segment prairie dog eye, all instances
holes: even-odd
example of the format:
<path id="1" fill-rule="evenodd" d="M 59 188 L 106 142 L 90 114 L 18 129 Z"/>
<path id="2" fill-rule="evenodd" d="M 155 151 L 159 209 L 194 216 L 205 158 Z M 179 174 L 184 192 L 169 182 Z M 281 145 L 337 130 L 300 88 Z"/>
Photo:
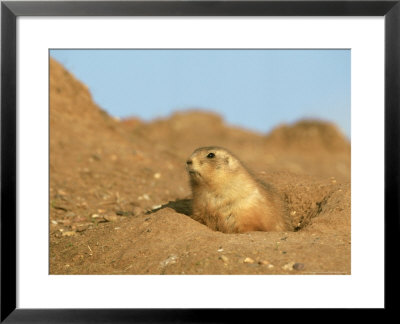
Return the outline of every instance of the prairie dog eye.
<path id="1" fill-rule="evenodd" d="M 213 153 L 209 153 L 207 156 L 207 158 L 211 158 L 210 159 L 215 157 L 215 154 Z"/>

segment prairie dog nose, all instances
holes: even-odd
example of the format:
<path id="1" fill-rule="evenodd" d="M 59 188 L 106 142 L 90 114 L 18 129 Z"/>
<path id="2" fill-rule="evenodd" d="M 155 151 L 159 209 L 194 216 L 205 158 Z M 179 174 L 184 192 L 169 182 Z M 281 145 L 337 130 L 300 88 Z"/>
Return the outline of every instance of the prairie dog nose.
<path id="1" fill-rule="evenodd" d="M 188 165 L 192 165 L 192 163 L 193 163 L 191 159 L 190 159 L 186 161 L 187 166 Z"/>

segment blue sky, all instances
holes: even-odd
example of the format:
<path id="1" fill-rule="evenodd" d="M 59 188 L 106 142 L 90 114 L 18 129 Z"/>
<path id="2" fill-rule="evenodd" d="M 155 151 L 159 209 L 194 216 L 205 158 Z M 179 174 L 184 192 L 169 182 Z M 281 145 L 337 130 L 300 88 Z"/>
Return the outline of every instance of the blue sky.
<path id="1" fill-rule="evenodd" d="M 199 108 L 213 111 L 222 115 L 227 123 L 265 133 L 282 123 L 291 123 L 304 118 L 315 118 L 334 122 L 350 139 L 351 65 L 351 50 L 258 50 L 51 50 L 50 55 L 62 64 L 80 80 L 88 86 L 95 102 L 112 116 L 123 117 L 136 116 L 147 121 L 160 117 L 166 117 L 176 110 Z"/>

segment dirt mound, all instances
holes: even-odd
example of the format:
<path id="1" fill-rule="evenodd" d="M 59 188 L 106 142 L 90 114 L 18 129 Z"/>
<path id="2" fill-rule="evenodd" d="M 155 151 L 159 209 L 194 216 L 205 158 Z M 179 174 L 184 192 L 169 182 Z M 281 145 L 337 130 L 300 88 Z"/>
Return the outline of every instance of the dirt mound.
<path id="1" fill-rule="evenodd" d="M 302 120 L 292 125 L 282 125 L 274 129 L 266 138 L 267 143 L 268 143 L 284 150 L 290 149 L 309 152 L 314 151 L 344 152 L 348 154 L 350 151 L 350 144 L 343 134 L 341 134 L 337 127 L 333 124 L 325 121 L 309 120 Z"/>
<path id="2" fill-rule="evenodd" d="M 260 134 L 226 124 L 221 117 L 213 113 L 196 110 L 176 113 L 169 117 L 146 123 L 137 118 L 119 121 L 109 116 L 93 103 L 89 90 L 59 64 L 51 59 L 50 64 L 50 274 L 207 274 L 350 273 L 350 144 L 338 131 L 334 125 L 315 121 L 302 121 L 294 125 L 278 127 L 269 134 Z M 191 195 L 186 172 L 184 167 L 186 159 L 195 148 L 207 145 L 220 145 L 228 148 L 244 161 L 257 177 L 275 186 L 286 202 L 295 232 L 227 234 L 216 232 L 191 219 Z"/>
<path id="3" fill-rule="evenodd" d="M 158 119 L 150 123 L 135 123 L 133 119 L 123 120 L 122 123 L 128 131 L 137 136 L 153 141 L 158 148 L 166 148 L 175 152 L 183 159 L 189 156 L 193 151 L 197 147 L 213 145 L 222 146 L 233 146 L 243 149 L 247 143 L 248 149 L 254 146 L 253 142 L 261 144 L 263 138 L 256 134 L 239 128 L 235 128 L 227 126 L 221 117 L 215 113 L 192 109 L 172 114 L 169 118 Z"/>

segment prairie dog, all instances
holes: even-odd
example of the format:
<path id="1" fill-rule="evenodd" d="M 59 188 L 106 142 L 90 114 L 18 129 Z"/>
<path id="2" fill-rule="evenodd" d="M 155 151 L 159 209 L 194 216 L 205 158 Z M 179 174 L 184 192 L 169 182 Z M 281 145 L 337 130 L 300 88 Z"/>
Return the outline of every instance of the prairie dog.
<path id="1" fill-rule="evenodd" d="M 196 149 L 186 162 L 186 167 L 189 174 L 193 198 L 193 218 L 214 230 L 226 233 L 241 233 L 251 231 L 283 231 L 292 230 L 281 198 L 270 185 L 265 184 L 253 176 L 240 161 L 240 160 L 227 150 L 220 147 L 211 146 Z"/>

